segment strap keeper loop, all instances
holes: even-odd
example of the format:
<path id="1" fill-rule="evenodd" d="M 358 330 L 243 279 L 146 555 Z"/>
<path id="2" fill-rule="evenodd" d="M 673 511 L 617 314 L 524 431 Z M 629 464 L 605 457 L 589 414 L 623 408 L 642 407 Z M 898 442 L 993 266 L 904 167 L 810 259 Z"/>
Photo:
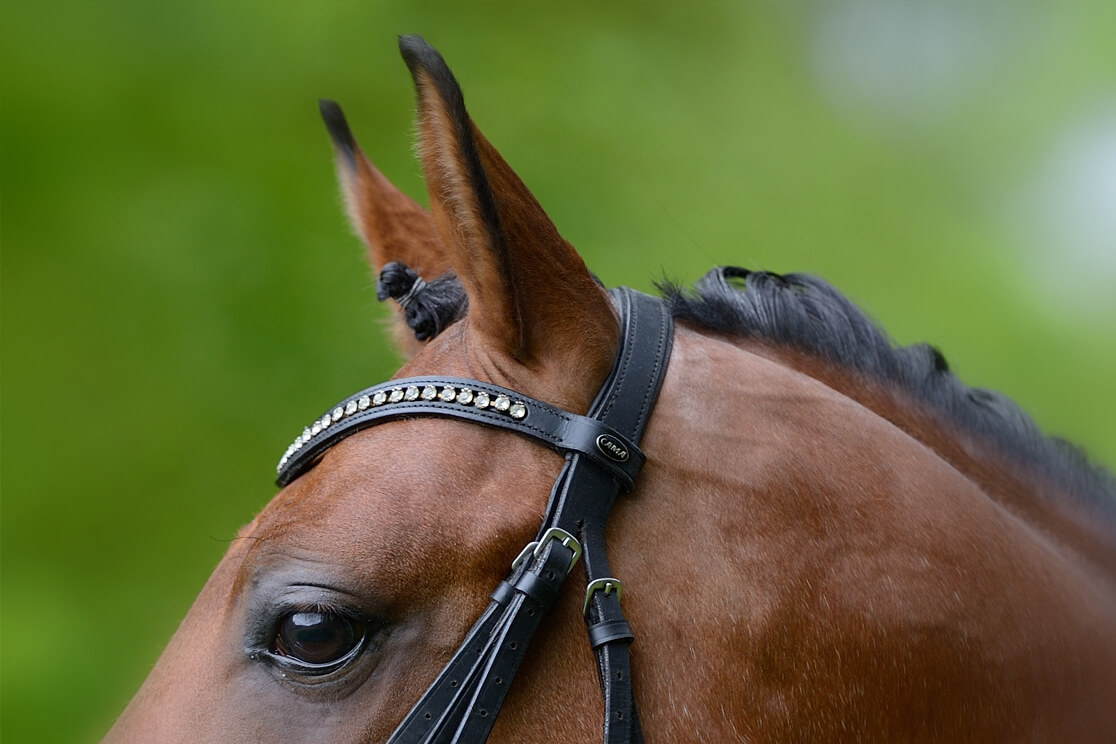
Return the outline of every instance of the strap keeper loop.
<path id="1" fill-rule="evenodd" d="M 548 609 L 554 605 L 558 596 L 558 589 L 534 573 L 528 571 L 522 575 L 515 585 L 514 589 L 530 598 L 543 608 Z"/>
<path id="2" fill-rule="evenodd" d="M 490 596 L 491 599 L 503 607 L 507 607 L 515 593 L 515 587 L 507 581 L 501 581 L 493 591 Z"/>
<path id="3" fill-rule="evenodd" d="M 592 624 L 587 627 L 590 643 L 594 650 L 605 644 L 618 641 L 630 643 L 634 640 L 634 636 L 628 623 L 624 620 L 614 620 Z"/>

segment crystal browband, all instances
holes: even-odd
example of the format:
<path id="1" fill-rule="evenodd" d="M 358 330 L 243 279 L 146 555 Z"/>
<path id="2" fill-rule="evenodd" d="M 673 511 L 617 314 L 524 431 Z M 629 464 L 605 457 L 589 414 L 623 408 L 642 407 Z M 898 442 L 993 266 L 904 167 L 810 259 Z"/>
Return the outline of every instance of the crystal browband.
<path id="1" fill-rule="evenodd" d="M 434 385 L 427 384 L 421 387 L 417 385 L 397 386 L 367 391 L 336 406 L 304 429 L 288 448 L 278 463 L 277 471 L 281 470 L 295 453 L 319 434 L 344 418 L 371 408 L 407 401 L 423 400 L 427 401 L 440 400 L 447 403 L 456 402 L 462 405 L 472 405 L 481 410 L 489 408 L 501 413 L 506 413 L 516 420 L 526 418 L 527 410 L 523 401 L 512 402 L 508 396 L 500 394 L 493 397 L 486 391 L 474 391 L 467 387 L 458 389 L 451 385 L 443 386 L 440 390 Z"/>
<path id="2" fill-rule="evenodd" d="M 398 379 L 361 391 L 341 401 L 306 426 L 285 451 L 277 466 L 277 483 L 282 487 L 310 468 L 329 447 L 353 433 L 385 419 L 425 416 L 446 416 L 513 430 L 532 437 L 559 451 L 583 453 L 606 467 L 628 490 L 643 460 L 643 454 L 623 436 L 593 419 L 566 412 L 508 389 L 471 379 L 441 377 Z"/>

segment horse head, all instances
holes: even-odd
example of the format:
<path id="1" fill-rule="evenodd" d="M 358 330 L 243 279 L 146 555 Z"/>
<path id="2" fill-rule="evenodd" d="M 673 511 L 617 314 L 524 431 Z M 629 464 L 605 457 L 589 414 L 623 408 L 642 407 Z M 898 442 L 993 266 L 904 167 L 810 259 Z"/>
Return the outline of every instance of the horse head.
<path id="1" fill-rule="evenodd" d="M 711 273 L 700 296 L 675 290 L 668 298 L 678 325 L 658 400 L 639 445 L 648 460 L 631 492 L 618 496 L 606 538 L 630 626 L 616 633 L 630 654 L 639 721 L 604 731 L 607 740 L 720 741 L 1102 739 L 1116 728 L 1108 695 L 1116 686 L 1116 543 L 1109 507 L 1062 496 L 1065 466 L 1035 467 L 981 428 L 1015 415 L 989 396 L 969 419 L 947 416 L 948 402 L 972 396 L 927 348 L 892 351 L 838 297 L 809 279 L 729 271 Z M 106 742 L 386 741 L 401 722 L 432 715 L 414 706 L 426 690 L 456 685 L 439 672 L 503 627 L 494 619 L 517 591 L 524 606 L 549 590 L 522 582 L 523 567 L 500 589 L 516 556 L 545 561 L 577 540 L 533 543 L 569 468 L 592 445 L 555 452 L 515 426 L 480 426 L 454 416 L 394 415 L 304 453 L 389 398 L 477 407 L 478 389 L 388 383 L 332 409 L 307 427 L 280 461 L 282 489 L 235 540 Z M 628 337 L 623 313 L 468 115 L 457 83 L 439 54 L 415 36 L 399 41 L 417 91 L 419 152 L 430 201 L 429 213 L 393 187 L 362 153 L 337 104 L 322 102 L 347 209 L 386 295 L 397 299 L 396 338 L 406 358 L 397 379 L 463 379 L 518 393 L 570 421 L 587 421 Z M 566 582 L 513 680 L 490 672 L 484 684 L 507 687 L 502 708 L 461 713 L 494 717 L 493 740 L 589 740 L 600 736 L 602 715 L 637 710 L 600 697 L 616 672 L 586 643 L 582 620 L 593 592 Z M 606 459 L 636 454 L 635 441 L 595 437 Z M 840 356 L 879 343 L 872 366 Z M 1087 469 L 1087 491 L 1111 488 L 1103 473 Z M 617 579 L 595 587 L 619 603 Z M 617 641 L 590 628 L 594 648 Z M 514 419 L 517 401 L 507 398 L 502 411 Z"/>

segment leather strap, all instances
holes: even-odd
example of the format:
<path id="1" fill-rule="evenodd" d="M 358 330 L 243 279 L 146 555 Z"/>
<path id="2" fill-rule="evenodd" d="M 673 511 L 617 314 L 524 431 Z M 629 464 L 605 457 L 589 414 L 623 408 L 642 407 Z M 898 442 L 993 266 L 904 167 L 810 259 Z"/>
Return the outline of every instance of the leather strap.
<path id="1" fill-rule="evenodd" d="M 510 430 L 534 439 L 555 450 L 585 454 L 618 478 L 628 492 L 645 459 L 644 455 L 631 440 L 599 420 L 564 411 L 501 386 L 465 378 L 424 376 L 399 379 L 363 390 L 341 401 L 312 422 L 288 448 L 277 467 L 277 485 L 284 486 L 312 467 L 328 449 L 344 438 L 383 421 L 418 416 L 444 416 Z"/>
<path id="2" fill-rule="evenodd" d="M 480 381 L 446 377 L 407 378 L 366 389 L 342 401 L 304 430 L 279 461 L 278 483 L 283 486 L 313 466 L 330 446 L 355 432 L 382 421 L 419 415 L 451 417 L 512 430 L 566 454 L 566 462 L 551 491 L 544 521 L 535 542 L 528 545 L 446 666 L 390 737 L 389 744 L 475 743 L 485 742 L 529 644 L 544 615 L 556 601 L 563 581 L 579 555 L 584 555 L 588 586 L 611 578 L 604 550 L 604 529 L 611 506 L 619 492 L 631 490 L 645 458 L 637 446 L 654 405 L 669 360 L 673 330 L 671 315 L 663 302 L 626 288 L 613 291 L 621 321 L 621 345 L 612 371 L 585 417 L 569 413 L 505 388 Z M 620 609 L 619 591 L 594 591 L 587 597 L 586 620 L 590 641 L 595 653 L 604 702 L 603 741 L 607 744 L 631 744 L 642 740 L 632 689 L 629 648 L 633 635 Z"/>
<path id="3" fill-rule="evenodd" d="M 621 346 L 617 367 L 623 373 L 610 376 L 588 414 L 606 421 L 635 442 L 639 443 L 657 398 L 670 356 L 673 337 L 673 324 L 668 309 L 664 304 L 644 295 L 627 292 L 620 299 L 638 306 L 626 315 L 625 338 L 634 340 Z M 585 620 L 590 641 L 597 658 L 599 680 L 604 701 L 603 740 L 606 744 L 643 742 L 633 693 L 629 647 L 633 636 L 620 608 L 620 590 L 611 591 L 594 591 L 586 597 Z M 608 512 L 606 508 L 599 519 L 584 519 L 581 539 L 588 588 L 598 586 L 612 576 L 605 553 L 604 530 Z"/>

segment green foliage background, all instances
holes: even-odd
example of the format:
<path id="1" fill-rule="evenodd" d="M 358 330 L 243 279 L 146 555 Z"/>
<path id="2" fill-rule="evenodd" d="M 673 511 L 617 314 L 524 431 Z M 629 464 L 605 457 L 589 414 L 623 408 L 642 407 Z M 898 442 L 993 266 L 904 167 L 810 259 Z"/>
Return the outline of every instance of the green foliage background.
<path id="1" fill-rule="evenodd" d="M 1116 93 L 1116 6 L 1109 2 L 1019 3 L 1027 22 L 1001 39 L 1002 62 L 984 77 L 964 75 L 949 103 L 918 117 L 885 116 L 871 106 L 838 105 L 819 82 L 815 22 L 832 4 L 807 2 L 473 4 L 336 0 L 314 3 L 37 0 L 3 5 L 0 29 L 3 304 L 2 559 L 2 736 L 11 743 L 96 740 L 134 692 L 236 530 L 268 501 L 274 461 L 306 417 L 350 391 L 386 377 L 396 368 L 360 248 L 342 219 L 317 97 L 341 101 L 366 152 L 406 191 L 426 201 L 411 143 L 412 93 L 395 34 L 420 32 L 444 53 L 461 82 L 473 117 L 534 190 L 564 233 L 605 281 L 648 289 L 662 275 L 689 282 L 717 263 L 822 274 L 867 308 L 901 342 L 937 342 L 966 381 L 1013 395 L 1047 430 L 1080 441 L 1100 462 L 1116 463 L 1112 292 L 1083 296 L 1085 312 L 1060 307 L 1020 256 L 1026 242 L 1006 223 L 1004 205 L 1037 168 L 1048 145 L 1073 117 Z M 1046 245 L 1058 271 L 1089 273 Z"/>

